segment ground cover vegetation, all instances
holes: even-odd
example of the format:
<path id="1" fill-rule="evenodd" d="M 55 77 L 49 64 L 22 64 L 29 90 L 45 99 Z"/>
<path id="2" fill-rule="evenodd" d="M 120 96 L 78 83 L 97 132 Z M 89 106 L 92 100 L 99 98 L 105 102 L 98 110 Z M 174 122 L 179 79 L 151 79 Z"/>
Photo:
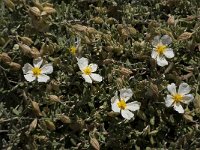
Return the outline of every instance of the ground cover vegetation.
<path id="1" fill-rule="evenodd" d="M 195 149 L 200 148 L 200 38 L 200 0 L 90 0 L 0 0 L 0 15 L 0 140 L 0 149 L 25 149 L 29 150 L 38 149 L 93 149 L 97 150 L 102 149 L 124 150 L 133 149 Z"/>

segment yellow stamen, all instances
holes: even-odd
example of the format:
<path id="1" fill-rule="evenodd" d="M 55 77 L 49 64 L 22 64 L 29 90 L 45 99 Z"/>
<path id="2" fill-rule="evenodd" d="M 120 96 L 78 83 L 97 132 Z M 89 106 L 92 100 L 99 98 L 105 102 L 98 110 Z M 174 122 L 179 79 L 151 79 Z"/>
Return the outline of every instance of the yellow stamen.
<path id="1" fill-rule="evenodd" d="M 89 75 L 91 74 L 92 70 L 93 69 L 89 66 L 88 66 L 83 70 L 84 74 Z"/>
<path id="2" fill-rule="evenodd" d="M 37 76 L 41 75 L 41 69 L 37 67 L 34 67 L 32 70 L 34 76 Z"/>
<path id="3" fill-rule="evenodd" d="M 182 101 L 183 100 L 183 96 L 180 94 L 174 94 L 173 96 L 173 100 L 177 103 Z"/>
<path id="4" fill-rule="evenodd" d="M 167 48 L 168 47 L 162 44 L 158 44 L 156 47 L 156 50 L 159 55 L 163 55 L 164 51 L 165 52 Z"/>
<path id="5" fill-rule="evenodd" d="M 126 103 L 122 98 L 117 104 L 119 108 L 124 110 L 126 107 Z"/>
<path id="6" fill-rule="evenodd" d="M 70 52 L 74 55 L 76 54 L 77 48 L 75 46 L 71 46 L 70 48 Z"/>

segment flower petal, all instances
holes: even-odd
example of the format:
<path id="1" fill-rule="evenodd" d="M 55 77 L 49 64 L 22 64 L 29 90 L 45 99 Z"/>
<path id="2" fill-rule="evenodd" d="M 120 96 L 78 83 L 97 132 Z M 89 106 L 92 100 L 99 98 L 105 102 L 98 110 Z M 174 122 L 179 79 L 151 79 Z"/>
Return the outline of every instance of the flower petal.
<path id="1" fill-rule="evenodd" d="M 25 79 L 29 82 L 31 82 L 35 80 L 36 78 L 33 74 L 29 73 L 29 74 L 24 75 Z"/>
<path id="2" fill-rule="evenodd" d="M 43 59 L 40 57 L 39 57 L 35 59 L 34 58 L 33 63 L 34 67 L 36 67 L 40 68 L 41 64 L 43 63 Z"/>
<path id="3" fill-rule="evenodd" d="M 125 119 L 129 120 L 134 117 L 134 114 L 130 111 L 126 109 L 125 110 L 121 110 L 121 114 Z"/>
<path id="4" fill-rule="evenodd" d="M 51 63 L 47 64 L 45 64 L 41 69 L 41 73 L 44 74 L 51 74 L 53 71 L 53 67 Z"/>
<path id="5" fill-rule="evenodd" d="M 176 90 L 176 85 L 173 83 L 172 83 L 168 85 L 167 88 L 169 92 L 173 95 L 177 93 Z"/>
<path id="6" fill-rule="evenodd" d="M 88 64 L 88 59 L 83 57 L 79 59 L 77 59 L 78 61 L 78 65 L 80 70 L 83 71 L 86 66 L 87 68 Z"/>
<path id="7" fill-rule="evenodd" d="M 22 69 L 24 74 L 28 74 L 32 72 L 33 66 L 31 64 L 27 63 L 23 66 L 23 68 Z"/>
<path id="8" fill-rule="evenodd" d="M 120 90 L 120 99 L 126 100 L 125 101 L 125 102 L 131 98 L 133 94 L 133 93 L 131 89 L 128 89 L 124 88 Z"/>
<path id="9" fill-rule="evenodd" d="M 151 54 L 151 56 L 153 59 L 157 59 L 155 58 L 159 55 L 158 54 L 155 50 L 154 48 Z"/>
<path id="10" fill-rule="evenodd" d="M 182 95 L 188 94 L 191 90 L 190 86 L 186 83 L 181 83 L 179 86 L 178 93 L 180 94 L 184 94 Z"/>
<path id="11" fill-rule="evenodd" d="M 111 98 L 111 103 L 114 103 L 116 99 L 120 99 L 118 97 L 118 92 L 116 90 L 115 95 L 115 96 Z"/>
<path id="12" fill-rule="evenodd" d="M 92 64 L 88 65 L 92 68 L 92 72 L 95 72 L 97 70 L 98 66 L 97 64 L 90 63 Z"/>
<path id="13" fill-rule="evenodd" d="M 119 101 L 118 97 L 117 92 L 116 92 L 114 97 L 111 98 L 111 102 L 112 110 L 115 112 L 120 112 L 120 109 L 117 104 Z"/>
<path id="14" fill-rule="evenodd" d="M 184 113 L 184 110 L 180 103 L 174 103 L 174 108 L 177 112 L 182 113 Z"/>
<path id="15" fill-rule="evenodd" d="M 161 37 L 161 40 L 162 44 L 167 45 L 171 44 L 172 42 L 172 38 L 170 36 L 166 35 L 165 35 Z"/>
<path id="16" fill-rule="evenodd" d="M 90 76 L 88 75 L 82 74 L 82 76 L 85 80 L 85 82 L 90 83 L 92 83 L 92 80 Z"/>
<path id="17" fill-rule="evenodd" d="M 165 99 L 165 103 L 166 107 L 168 107 L 172 106 L 172 105 L 174 101 L 172 96 L 171 95 L 167 95 L 167 97 Z"/>
<path id="18" fill-rule="evenodd" d="M 189 104 L 194 98 L 195 97 L 191 94 L 188 94 L 183 96 L 183 101 L 182 102 L 186 104 Z"/>
<path id="19" fill-rule="evenodd" d="M 37 79 L 39 83 L 40 82 L 47 82 L 50 78 L 50 77 L 44 74 L 40 74 L 42 75 L 39 75 Z"/>
<path id="20" fill-rule="evenodd" d="M 129 103 L 127 103 L 126 108 L 127 109 L 133 111 L 139 110 L 141 105 L 141 103 L 136 101 Z"/>
<path id="21" fill-rule="evenodd" d="M 160 43 L 160 36 L 155 36 L 152 42 L 152 45 L 155 46 L 159 43 Z"/>
<path id="22" fill-rule="evenodd" d="M 99 82 L 101 82 L 103 78 L 101 78 L 103 77 L 98 74 L 92 73 L 90 75 L 93 80 Z"/>
<path id="23" fill-rule="evenodd" d="M 79 37 L 75 37 L 75 42 L 73 42 L 77 45 L 79 45 L 81 42 L 81 38 Z"/>
<path id="24" fill-rule="evenodd" d="M 157 56 L 157 64 L 162 67 L 168 65 L 168 64 L 167 60 L 163 57 Z"/>
<path id="25" fill-rule="evenodd" d="M 165 52 L 164 51 L 164 55 L 168 58 L 173 58 L 174 57 L 174 53 L 172 48 L 167 48 Z"/>

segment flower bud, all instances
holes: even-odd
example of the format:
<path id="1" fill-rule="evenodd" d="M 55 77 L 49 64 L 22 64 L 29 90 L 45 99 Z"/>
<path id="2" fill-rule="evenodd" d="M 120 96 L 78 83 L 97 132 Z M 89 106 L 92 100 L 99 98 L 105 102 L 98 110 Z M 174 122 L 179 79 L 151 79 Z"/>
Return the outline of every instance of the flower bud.
<path id="1" fill-rule="evenodd" d="M 0 37 L 0 46 L 3 46 L 6 42 L 6 40 L 2 37 Z"/>
<path id="2" fill-rule="evenodd" d="M 49 95 L 49 100 L 53 102 L 60 102 L 60 98 L 58 96 L 54 95 Z"/>
<path id="3" fill-rule="evenodd" d="M 23 43 L 29 46 L 32 44 L 33 44 L 33 42 L 31 38 L 25 37 L 20 37 L 20 38 L 22 42 Z"/>
<path id="4" fill-rule="evenodd" d="M 31 52 L 31 48 L 27 45 L 26 44 L 18 43 L 19 46 L 23 54 L 27 56 L 30 56 Z"/>
<path id="5" fill-rule="evenodd" d="M 174 16 L 169 15 L 169 17 L 167 21 L 168 25 L 174 25 L 175 23 L 175 21 Z"/>
<path id="6" fill-rule="evenodd" d="M 37 118 L 35 118 L 31 123 L 29 126 L 29 131 L 33 131 L 36 127 L 38 122 Z"/>
<path id="7" fill-rule="evenodd" d="M 34 6 L 37 7 L 41 12 L 43 9 L 43 5 L 40 3 L 36 1 L 35 2 L 33 1 Z"/>
<path id="8" fill-rule="evenodd" d="M 186 20 L 188 21 L 192 21 L 196 19 L 197 17 L 193 15 L 188 15 L 190 16 L 187 16 Z"/>
<path id="9" fill-rule="evenodd" d="M 34 47 L 32 47 L 31 50 L 31 54 L 32 58 L 38 58 L 40 55 L 40 53 L 38 49 Z"/>
<path id="10" fill-rule="evenodd" d="M 77 121 L 69 125 L 69 126 L 74 132 L 78 132 L 82 131 L 83 128 L 85 123 L 82 119 L 78 119 Z"/>
<path id="11" fill-rule="evenodd" d="M 178 40 L 188 40 L 190 37 L 191 39 L 191 37 L 193 33 L 187 32 L 185 32 L 181 34 L 178 38 Z"/>
<path id="12" fill-rule="evenodd" d="M 113 59 L 105 59 L 104 61 L 103 59 L 103 64 L 107 64 L 105 65 L 110 64 L 111 64 L 115 62 Z"/>
<path id="13" fill-rule="evenodd" d="M 97 24 L 103 24 L 104 22 L 104 20 L 100 17 L 96 17 L 92 18 L 92 21 Z"/>
<path id="14" fill-rule="evenodd" d="M 7 8 L 11 11 L 13 11 L 15 8 L 15 4 L 10 0 L 4 0 L 4 3 Z"/>
<path id="15" fill-rule="evenodd" d="M 47 13 L 47 14 L 51 14 L 56 12 L 57 11 L 53 8 L 48 6 L 45 6 L 43 9 L 43 11 Z"/>
<path id="16" fill-rule="evenodd" d="M 6 64 L 12 63 L 11 62 L 12 60 L 11 59 L 8 55 L 7 53 L 1 53 L 0 56 L 0 61 Z"/>
<path id="17" fill-rule="evenodd" d="M 51 120 L 45 120 L 46 126 L 48 129 L 52 131 L 56 129 L 55 125 L 54 124 Z"/>
<path id="18" fill-rule="evenodd" d="M 121 66 L 119 70 L 122 75 L 128 76 L 133 73 L 130 69 L 122 67 Z"/>
<path id="19" fill-rule="evenodd" d="M 41 135 L 36 135 L 35 133 L 34 138 L 35 139 L 36 139 L 41 142 L 47 142 L 48 140 L 49 139 L 45 136 Z"/>
<path id="20" fill-rule="evenodd" d="M 114 24 L 118 23 L 118 21 L 114 18 L 108 18 L 106 21 L 106 23 L 111 25 Z"/>
<path id="21" fill-rule="evenodd" d="M 53 4 L 46 2 L 41 5 L 44 7 L 53 7 Z"/>
<path id="22" fill-rule="evenodd" d="M 29 9 L 29 13 L 34 16 L 39 17 L 40 17 L 41 13 L 40 9 L 36 7 L 30 7 Z"/>
<path id="23" fill-rule="evenodd" d="M 67 116 L 63 115 L 60 115 L 59 118 L 63 123 L 67 124 L 71 123 L 71 119 Z"/>
<path id="24" fill-rule="evenodd" d="M 123 87 L 124 84 L 124 80 L 121 78 L 117 78 L 115 81 L 118 87 Z"/>
<path id="25" fill-rule="evenodd" d="M 13 62 L 12 62 L 8 64 L 10 65 L 9 66 L 12 71 L 19 71 L 21 69 L 21 65 L 17 63 Z"/>
<path id="26" fill-rule="evenodd" d="M 103 14 L 107 13 L 107 11 L 108 11 L 106 7 L 95 7 L 95 9 L 98 13 Z"/>
<path id="27" fill-rule="evenodd" d="M 96 138 L 90 138 L 90 143 L 92 147 L 96 150 L 100 150 L 100 146 L 99 143 Z"/>
<path id="28" fill-rule="evenodd" d="M 40 110 L 39 105 L 37 102 L 33 101 L 31 101 L 31 102 L 33 109 L 33 111 L 37 114 L 35 115 L 42 116 L 42 114 Z"/>

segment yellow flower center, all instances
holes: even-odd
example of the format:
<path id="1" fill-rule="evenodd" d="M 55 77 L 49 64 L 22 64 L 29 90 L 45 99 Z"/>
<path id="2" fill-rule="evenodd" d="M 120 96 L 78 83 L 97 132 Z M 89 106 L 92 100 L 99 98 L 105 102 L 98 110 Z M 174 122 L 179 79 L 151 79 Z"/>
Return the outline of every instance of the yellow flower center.
<path id="1" fill-rule="evenodd" d="M 74 46 L 73 45 L 70 49 L 70 51 L 74 56 L 76 54 L 77 48 Z"/>
<path id="2" fill-rule="evenodd" d="M 126 103 L 122 98 L 117 104 L 119 108 L 124 110 L 126 107 Z"/>
<path id="3" fill-rule="evenodd" d="M 183 97 L 181 94 L 174 94 L 173 96 L 173 100 L 177 103 L 182 101 Z"/>
<path id="4" fill-rule="evenodd" d="M 84 74 L 89 75 L 91 74 L 92 70 L 93 69 L 89 66 L 88 66 L 83 70 Z"/>
<path id="5" fill-rule="evenodd" d="M 34 76 L 42 75 L 41 74 L 41 69 L 37 67 L 34 67 L 32 70 Z"/>
<path id="6" fill-rule="evenodd" d="M 163 55 L 164 51 L 165 52 L 167 48 L 168 47 L 162 44 L 158 44 L 156 47 L 156 50 L 159 55 Z"/>

